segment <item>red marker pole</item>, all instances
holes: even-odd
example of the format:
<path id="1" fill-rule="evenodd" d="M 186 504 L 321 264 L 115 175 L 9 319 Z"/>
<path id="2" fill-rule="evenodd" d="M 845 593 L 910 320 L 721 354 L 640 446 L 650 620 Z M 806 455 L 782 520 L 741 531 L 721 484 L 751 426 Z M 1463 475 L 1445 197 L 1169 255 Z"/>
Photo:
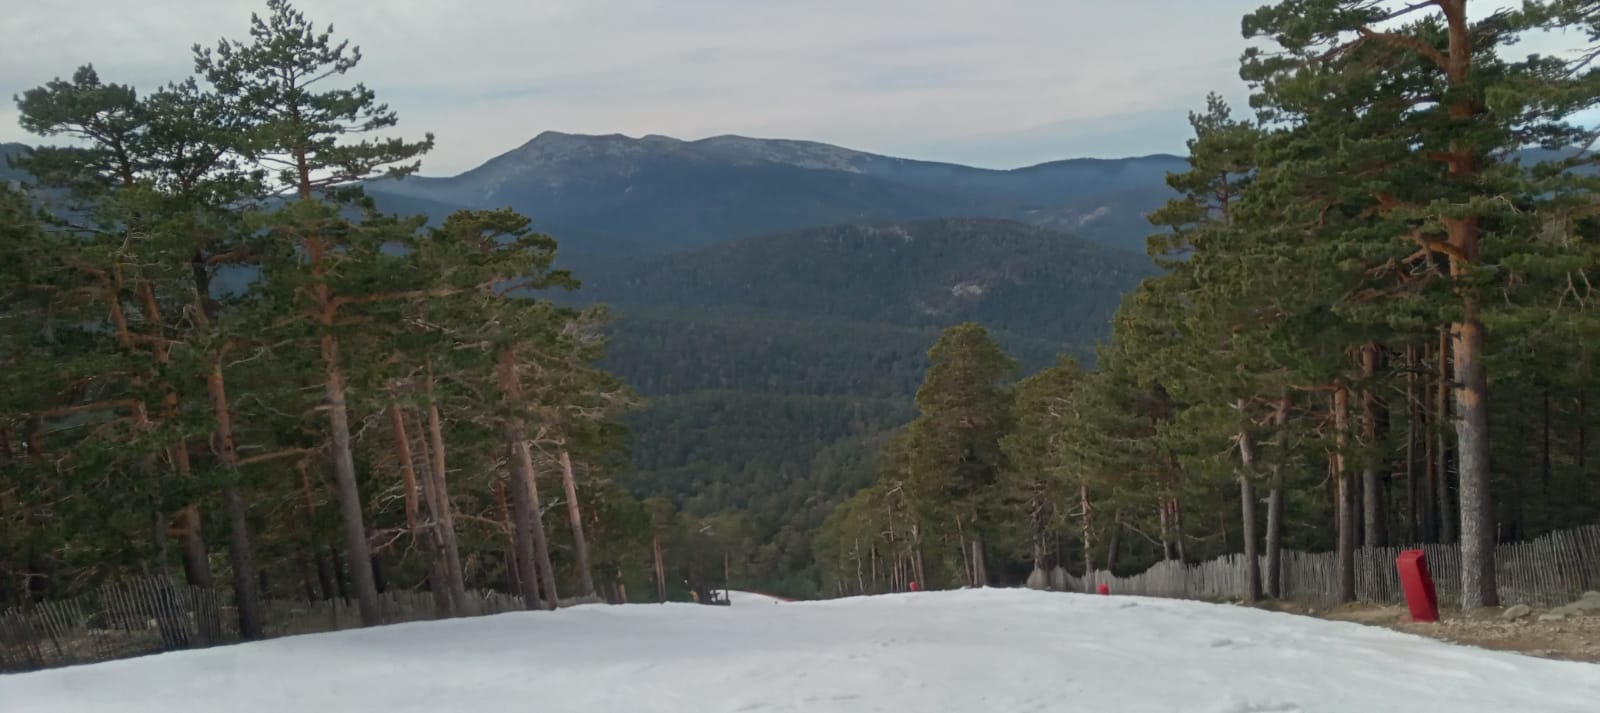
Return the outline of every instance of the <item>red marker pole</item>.
<path id="1" fill-rule="evenodd" d="M 1428 568 L 1423 550 L 1413 549 L 1401 552 L 1397 559 L 1396 563 L 1404 594 L 1413 620 L 1419 622 L 1437 622 L 1439 618 L 1435 586 Z"/>

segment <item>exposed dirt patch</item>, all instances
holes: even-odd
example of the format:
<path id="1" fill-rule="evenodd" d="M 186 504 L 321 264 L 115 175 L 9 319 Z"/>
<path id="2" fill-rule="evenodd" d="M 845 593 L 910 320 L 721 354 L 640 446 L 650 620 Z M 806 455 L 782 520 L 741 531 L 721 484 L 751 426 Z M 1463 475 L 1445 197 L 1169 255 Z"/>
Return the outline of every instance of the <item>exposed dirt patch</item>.
<path id="1" fill-rule="evenodd" d="M 1406 607 L 1397 605 L 1355 604 L 1320 610 L 1302 605 L 1275 602 L 1260 605 L 1273 610 L 1389 628 L 1459 644 L 1547 658 L 1600 663 L 1600 611 L 1574 613 L 1559 621 L 1539 621 L 1539 617 L 1548 612 L 1549 608 L 1539 608 L 1514 621 L 1503 620 L 1504 609 L 1499 607 L 1480 609 L 1467 614 L 1454 610 L 1442 611 L 1439 623 L 1418 623 L 1412 621 Z"/>

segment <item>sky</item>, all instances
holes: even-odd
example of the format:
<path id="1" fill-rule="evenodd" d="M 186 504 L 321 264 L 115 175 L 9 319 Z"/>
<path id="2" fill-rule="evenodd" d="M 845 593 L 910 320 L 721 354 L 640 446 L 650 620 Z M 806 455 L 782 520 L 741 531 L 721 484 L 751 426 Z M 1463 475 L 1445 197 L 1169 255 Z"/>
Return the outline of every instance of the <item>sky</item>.
<path id="1" fill-rule="evenodd" d="M 363 49 L 364 62 L 351 73 L 399 113 L 402 136 L 434 132 L 438 146 L 424 159 L 423 175 L 450 175 L 469 169 L 547 130 L 593 134 L 662 134 L 690 140 L 722 134 L 813 140 L 898 156 L 1004 169 L 1074 156 L 1110 157 L 1184 151 L 1188 111 L 1201 108 L 1208 91 L 1218 91 L 1242 108 L 1247 90 L 1237 75 L 1241 16 L 1266 0 L 457 0 L 300 0 L 295 6 Z M 265 9 L 265 0 L 25 0 L 0 15 L 0 94 L 7 98 L 92 62 L 104 80 L 149 87 L 189 76 L 193 44 L 247 36 L 249 15 Z M 0 141 L 41 142 L 18 128 L 13 103 L 0 104 Z"/>

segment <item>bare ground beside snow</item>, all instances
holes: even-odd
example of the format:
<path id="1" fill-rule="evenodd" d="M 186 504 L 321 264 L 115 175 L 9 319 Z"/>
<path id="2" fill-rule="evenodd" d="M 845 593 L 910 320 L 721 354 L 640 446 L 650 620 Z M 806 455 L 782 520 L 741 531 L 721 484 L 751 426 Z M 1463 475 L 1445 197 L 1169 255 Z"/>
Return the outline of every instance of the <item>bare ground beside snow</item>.
<path id="1" fill-rule="evenodd" d="M 1377 626 L 1463 645 L 1553 659 L 1600 663 L 1600 615 L 1579 616 L 1551 622 L 1537 621 L 1541 610 L 1515 621 L 1503 620 L 1504 607 L 1482 608 L 1469 615 L 1456 610 L 1441 611 L 1441 621 L 1437 623 L 1420 623 L 1412 621 L 1406 606 L 1400 605 L 1356 604 L 1321 610 L 1291 603 L 1267 603 L 1260 608 L 1335 620 Z"/>

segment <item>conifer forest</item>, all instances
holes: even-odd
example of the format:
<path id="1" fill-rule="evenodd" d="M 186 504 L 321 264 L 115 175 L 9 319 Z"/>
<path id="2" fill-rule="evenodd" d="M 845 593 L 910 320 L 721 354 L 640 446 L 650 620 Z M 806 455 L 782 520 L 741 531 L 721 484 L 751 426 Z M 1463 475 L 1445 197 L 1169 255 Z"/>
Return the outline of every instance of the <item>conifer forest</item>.
<path id="1" fill-rule="evenodd" d="M 1182 168 L 1165 171 L 1164 204 L 1145 215 L 1148 256 L 1113 251 L 1030 226 L 949 215 L 884 250 L 886 228 L 822 225 L 765 244 L 772 261 L 734 241 L 678 259 L 653 277 L 632 275 L 512 206 L 429 210 L 378 199 L 381 186 L 413 183 L 434 145 L 362 82 L 361 27 L 334 30 L 285 0 L 269 0 L 233 37 L 194 44 L 192 74 L 155 87 L 118 84 L 118 67 L 83 64 L 14 97 L 22 127 L 41 144 L 11 155 L 0 204 L 0 609 L 77 595 L 130 578 L 162 575 L 222 594 L 243 638 L 261 638 L 269 601 L 346 599 L 367 626 L 384 623 L 383 591 L 427 591 L 441 615 L 462 614 L 472 590 L 498 590 L 537 610 L 577 601 L 704 601 L 724 587 L 808 598 L 971 586 L 1020 586 L 1036 570 L 1140 572 L 1158 563 L 1246 554 L 1252 599 L 1278 596 L 1281 551 L 1337 552 L 1339 599 L 1353 602 L 1361 548 L 1452 542 L 1461 552 L 1460 609 L 1496 606 L 1495 545 L 1600 523 L 1600 132 L 1600 1 L 1532 0 L 1485 15 L 1466 0 L 1277 0 L 1241 18 L 1246 107 L 1200 88 Z M 935 267 L 964 275 L 980 268 L 1028 284 L 1000 307 L 961 313 L 916 291 Z M 833 300 L 805 321 L 762 316 L 821 294 Z M 766 284 L 773 303 L 716 310 Z M 1535 55 L 1522 42 L 1557 37 L 1570 51 Z M 608 306 L 628 288 L 651 309 Z M 1003 295 L 967 285 L 960 299 Z M 590 275 L 615 278 L 594 293 Z"/>

